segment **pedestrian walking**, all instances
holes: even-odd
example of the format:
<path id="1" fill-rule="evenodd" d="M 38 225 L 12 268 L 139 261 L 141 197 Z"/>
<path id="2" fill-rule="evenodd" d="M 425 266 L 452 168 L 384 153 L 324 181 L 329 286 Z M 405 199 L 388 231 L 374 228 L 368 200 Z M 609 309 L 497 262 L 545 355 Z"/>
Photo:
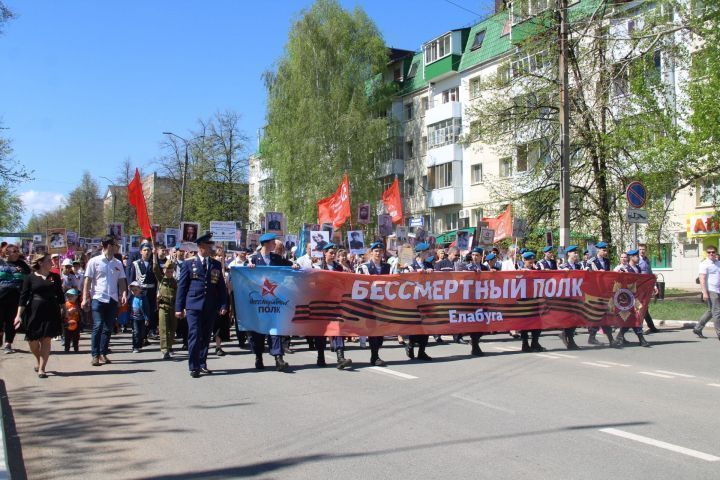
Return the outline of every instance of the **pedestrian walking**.
<path id="1" fill-rule="evenodd" d="M 175 264 L 171 258 L 167 259 L 161 270 L 160 263 L 156 249 L 153 246 L 153 264 L 154 274 L 158 281 L 158 295 L 157 299 L 160 342 L 160 349 L 163 359 L 169 359 L 172 357 L 174 340 L 176 333 L 178 320 L 174 314 L 177 291 L 177 281 L 174 276 L 175 268 Z"/>
<path id="2" fill-rule="evenodd" d="M 13 353 L 13 343 L 15 336 L 15 330 L 14 323 L 19 305 L 20 295 L 24 280 L 31 272 L 30 268 L 24 260 L 20 258 L 20 250 L 15 244 L 6 244 L 4 248 L 4 257 L 0 258 L 0 344 L 4 338 L 5 342 L 3 348 L 4 353 Z"/>
<path id="3" fill-rule="evenodd" d="M 718 252 L 717 247 L 711 245 L 706 248 L 707 258 L 700 264 L 699 271 L 699 280 L 701 287 L 702 300 L 707 302 L 708 310 L 699 320 L 693 331 L 699 338 L 706 338 L 702 332 L 706 324 L 711 318 L 713 319 L 717 337 L 720 339 L 720 260 L 718 260 Z"/>
<path id="4" fill-rule="evenodd" d="M 81 328 L 80 309 L 77 304 L 79 292 L 73 288 L 64 293 L 66 298 L 63 322 L 64 346 L 64 351 L 69 353 L 71 345 L 75 353 L 79 353 L 79 343 Z"/>
<path id="5" fill-rule="evenodd" d="M 34 259 L 31 266 L 34 272 L 24 278 L 17 315 L 14 323 L 16 328 L 22 323 L 30 349 L 35 358 L 35 370 L 39 378 L 47 378 L 46 369 L 51 349 L 51 340 L 62 333 L 62 319 L 65 299 L 62 290 L 62 281 L 59 275 L 51 272 L 51 261 L 47 254 L 41 254 Z"/>

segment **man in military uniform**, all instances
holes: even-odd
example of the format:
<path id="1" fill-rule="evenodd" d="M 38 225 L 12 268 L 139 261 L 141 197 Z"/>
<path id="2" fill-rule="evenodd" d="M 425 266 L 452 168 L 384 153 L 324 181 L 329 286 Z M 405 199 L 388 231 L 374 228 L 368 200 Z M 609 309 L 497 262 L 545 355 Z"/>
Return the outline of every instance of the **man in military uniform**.
<path id="1" fill-rule="evenodd" d="M 174 276 L 175 264 L 169 257 L 163 265 L 164 273 L 160 266 L 161 264 L 154 241 L 151 240 L 153 247 L 153 272 L 158 280 L 158 295 L 157 299 L 158 307 L 158 321 L 160 337 L 160 348 L 163 358 L 167 360 L 172 357 L 174 339 L 177 328 L 177 319 L 174 314 L 177 290 L 177 281 Z"/>
<path id="2" fill-rule="evenodd" d="M 484 266 L 485 265 L 489 271 L 498 271 L 502 270 L 502 263 L 497 260 L 497 254 L 493 252 L 488 254 L 485 258 Z"/>
<path id="3" fill-rule="evenodd" d="M 267 233 L 260 236 L 259 241 L 261 246 L 259 251 L 253 254 L 249 259 L 248 268 L 254 268 L 258 266 L 290 266 L 294 268 L 299 268 L 299 266 L 273 252 L 276 245 L 276 234 L 271 233 Z M 285 371 L 289 368 L 289 364 L 284 361 L 282 341 L 282 336 L 276 335 L 269 335 L 270 351 L 271 355 L 275 358 L 276 367 L 277 371 Z M 258 332 L 250 332 L 250 347 L 253 351 L 256 357 L 255 365 L 256 369 L 263 369 L 264 365 L 262 356 L 264 352 L 264 347 L 266 335 Z"/>
<path id="4" fill-rule="evenodd" d="M 415 272 L 428 273 L 434 271 L 430 259 L 430 245 L 423 242 L 415 246 L 416 257 L 412 264 L 407 267 L 406 272 Z M 414 347 L 416 343 L 418 346 L 418 352 L 417 359 L 427 361 L 433 360 L 425 351 L 429 339 L 429 335 L 410 335 L 405 344 L 406 354 L 410 360 L 415 358 Z M 438 248 L 438 253 L 442 252 L 444 258 L 444 250 Z M 446 262 L 451 265 L 449 261 Z"/>
<path id="5" fill-rule="evenodd" d="M 589 260 L 590 270 L 593 271 L 611 271 L 608 255 L 608 246 L 606 242 L 601 241 L 596 244 L 597 252 L 597 256 Z M 595 345 L 601 345 L 602 343 L 595 338 L 599 330 L 599 327 L 588 327 L 589 335 L 588 344 Z M 613 341 L 612 327 L 608 325 L 601 325 L 606 335 L 611 346 L 617 346 Z"/>
<path id="6" fill-rule="evenodd" d="M 483 256 L 484 252 L 483 248 L 479 247 L 474 247 L 471 252 L 471 262 L 464 264 L 464 271 L 488 271 L 489 269 L 487 265 L 483 261 Z"/>
<path id="7" fill-rule="evenodd" d="M 126 274 L 128 281 L 128 285 L 133 282 L 139 282 L 144 293 L 142 300 L 145 314 L 149 321 L 148 329 L 145 331 L 144 346 L 150 345 L 146 337 L 153 336 L 157 333 L 157 320 L 158 316 L 157 307 L 157 279 L 153 270 L 152 247 L 151 243 L 143 242 L 140 247 L 140 258 L 134 261 L 128 266 Z M 131 304 L 132 299 L 128 300 Z"/>
<path id="8" fill-rule="evenodd" d="M 558 270 L 557 263 L 555 257 L 554 248 L 551 246 L 547 246 L 543 248 L 544 258 L 537 263 L 538 270 Z"/>
<path id="9" fill-rule="evenodd" d="M 639 249 L 633 249 L 626 252 L 628 259 L 628 263 L 620 268 L 615 271 L 626 273 L 630 273 L 641 274 L 642 272 L 640 265 Z M 628 327 L 621 327 L 613 343 L 613 346 L 621 347 L 628 343 L 624 337 L 625 333 L 631 328 Z M 644 338 L 642 322 L 639 327 L 631 327 L 637 336 L 639 341 L 639 345 L 643 347 L 650 347 L 650 343 Z"/>
<path id="10" fill-rule="evenodd" d="M 176 318 L 186 317 L 188 325 L 188 363 L 191 377 L 198 378 L 201 373 L 210 374 L 213 372 L 207 368 L 207 358 L 209 343 L 213 330 L 215 318 L 218 314 L 223 315 L 227 312 L 227 292 L 220 263 L 211 257 L 212 239 L 212 232 L 197 238 L 198 254 L 194 257 L 183 262 L 178 283 L 175 307 L 175 314 Z"/>
<path id="11" fill-rule="evenodd" d="M 520 333 L 522 341 L 522 352 L 544 352 L 546 349 L 540 345 L 539 341 L 542 330 L 540 329 L 535 329 L 531 330 L 521 330 Z M 524 264 L 522 270 L 527 271 L 536 270 L 538 269 L 535 263 L 535 253 L 531 251 L 525 251 L 522 256 Z M 531 343 L 528 345 L 528 332 L 530 332 L 532 339 Z"/>
<path id="12" fill-rule="evenodd" d="M 388 275 L 390 272 L 390 265 L 382 261 L 385 249 L 385 245 L 381 242 L 377 241 L 370 244 L 370 261 L 360 264 L 357 270 L 358 273 L 368 275 Z M 382 346 L 384 340 L 382 336 L 369 336 L 368 341 L 371 351 L 370 364 L 376 366 L 385 366 L 386 364 L 379 356 L 379 351 Z"/>
<path id="13" fill-rule="evenodd" d="M 561 270 L 584 270 L 581 263 L 579 262 L 578 247 L 573 245 L 567 247 L 565 251 L 567 256 L 566 261 L 558 267 Z M 580 348 L 574 340 L 574 338 L 576 327 L 563 329 L 559 336 L 568 350 L 579 350 Z"/>

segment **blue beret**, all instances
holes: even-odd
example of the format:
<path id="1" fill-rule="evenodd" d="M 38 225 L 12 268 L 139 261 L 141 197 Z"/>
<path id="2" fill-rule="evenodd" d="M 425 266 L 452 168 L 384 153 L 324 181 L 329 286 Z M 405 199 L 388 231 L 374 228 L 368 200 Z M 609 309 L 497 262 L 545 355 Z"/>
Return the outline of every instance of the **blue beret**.
<path id="1" fill-rule="evenodd" d="M 625 253 L 629 256 L 637 255 L 639 254 L 639 250 L 637 249 L 631 249 L 633 250 L 629 250 Z"/>
<path id="2" fill-rule="evenodd" d="M 261 235 L 259 238 L 259 243 L 261 244 L 267 242 L 276 240 L 277 236 L 276 234 L 272 233 L 268 233 Z"/>
<path id="3" fill-rule="evenodd" d="M 496 258 L 496 254 L 495 253 L 491 253 L 487 255 L 486 258 L 487 261 L 491 261 L 495 259 Z"/>
<path id="4" fill-rule="evenodd" d="M 140 245 L 140 250 L 142 250 L 146 248 L 152 249 L 152 247 L 150 243 L 144 242 Z"/>
<path id="5" fill-rule="evenodd" d="M 598 242 L 595 246 L 596 246 L 596 248 L 606 249 L 608 246 L 606 242 L 600 241 L 602 242 Z"/>
<path id="6" fill-rule="evenodd" d="M 520 254 L 523 254 L 527 252 L 528 250 L 525 248 L 521 248 L 519 251 Z"/>
<path id="7" fill-rule="evenodd" d="M 484 249 L 480 247 L 476 247 L 472 249 L 472 253 L 477 253 L 481 254 L 484 253 Z"/>
<path id="8" fill-rule="evenodd" d="M 547 253 L 553 250 L 554 247 L 552 246 L 547 246 L 543 248 L 543 252 L 546 253 Z"/>
<path id="9" fill-rule="evenodd" d="M 427 243 L 424 242 L 420 243 L 415 246 L 415 250 L 416 252 L 420 252 L 425 251 L 430 249 L 430 245 Z"/>
<path id="10" fill-rule="evenodd" d="M 325 251 L 332 249 L 336 249 L 338 247 L 333 243 L 329 243 L 323 247 L 322 250 Z"/>
<path id="11" fill-rule="evenodd" d="M 531 251 L 527 251 L 522 254 L 523 258 L 527 260 L 536 258 L 535 257 L 535 253 Z"/>
<path id="12" fill-rule="evenodd" d="M 375 241 L 377 242 L 373 242 L 370 246 L 370 250 L 378 249 L 385 249 L 385 245 L 380 241 Z"/>
<path id="13" fill-rule="evenodd" d="M 572 246 L 568 246 L 565 250 L 566 253 L 570 253 L 571 252 L 579 250 L 577 249 L 579 248 L 575 245 L 570 245 Z"/>
<path id="14" fill-rule="evenodd" d="M 212 241 L 212 232 L 209 232 L 204 235 L 199 237 L 195 242 L 195 243 L 199 245 L 203 243 L 208 244 L 214 244 L 214 241 Z"/>

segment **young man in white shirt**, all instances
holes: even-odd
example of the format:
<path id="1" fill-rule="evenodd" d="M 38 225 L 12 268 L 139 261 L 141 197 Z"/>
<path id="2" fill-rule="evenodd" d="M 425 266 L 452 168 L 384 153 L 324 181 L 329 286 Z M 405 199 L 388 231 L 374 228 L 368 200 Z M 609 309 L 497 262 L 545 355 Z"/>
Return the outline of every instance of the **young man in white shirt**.
<path id="1" fill-rule="evenodd" d="M 707 338 L 703 335 L 702 331 L 706 324 L 712 317 L 718 338 L 720 340 L 720 262 L 718 255 L 717 247 L 711 245 L 706 248 L 707 259 L 700 263 L 699 272 L 699 278 L 702 294 L 702 300 L 708 302 L 708 311 L 701 318 L 693 330 L 696 335 L 701 338 Z"/>
<path id="2" fill-rule="evenodd" d="M 106 236 L 101 240 L 102 254 L 91 258 L 86 265 L 83 292 L 82 308 L 86 310 L 91 309 L 93 321 L 91 344 L 92 366 L 98 366 L 111 362 L 107 357 L 111 332 L 117 315 L 118 305 L 125 305 L 127 301 L 127 286 L 126 277 L 122 262 L 114 257 L 118 247 L 116 239 L 111 236 Z"/>

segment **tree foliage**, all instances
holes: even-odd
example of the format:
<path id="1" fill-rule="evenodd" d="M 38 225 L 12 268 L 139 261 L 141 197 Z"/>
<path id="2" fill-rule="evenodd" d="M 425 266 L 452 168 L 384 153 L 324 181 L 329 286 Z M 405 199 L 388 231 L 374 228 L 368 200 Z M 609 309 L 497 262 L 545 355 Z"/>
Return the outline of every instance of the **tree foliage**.
<path id="1" fill-rule="evenodd" d="M 290 226 L 295 229 L 302 222 L 315 221 L 317 217 L 316 201 L 335 192 L 345 172 L 350 175 L 352 199 L 363 201 L 379 198 L 381 184 L 377 180 L 377 164 L 387 147 L 389 121 L 377 113 L 386 111 L 392 92 L 378 80 L 388 58 L 383 39 L 371 19 L 359 7 L 351 12 L 345 10 L 334 0 L 319 0 L 307 11 L 303 12 L 291 29 L 284 53 L 274 70 L 265 74 L 268 93 L 267 122 L 261 147 L 261 165 L 272 175 L 272 187 L 265 189 L 264 199 L 269 208 L 285 212 Z"/>

